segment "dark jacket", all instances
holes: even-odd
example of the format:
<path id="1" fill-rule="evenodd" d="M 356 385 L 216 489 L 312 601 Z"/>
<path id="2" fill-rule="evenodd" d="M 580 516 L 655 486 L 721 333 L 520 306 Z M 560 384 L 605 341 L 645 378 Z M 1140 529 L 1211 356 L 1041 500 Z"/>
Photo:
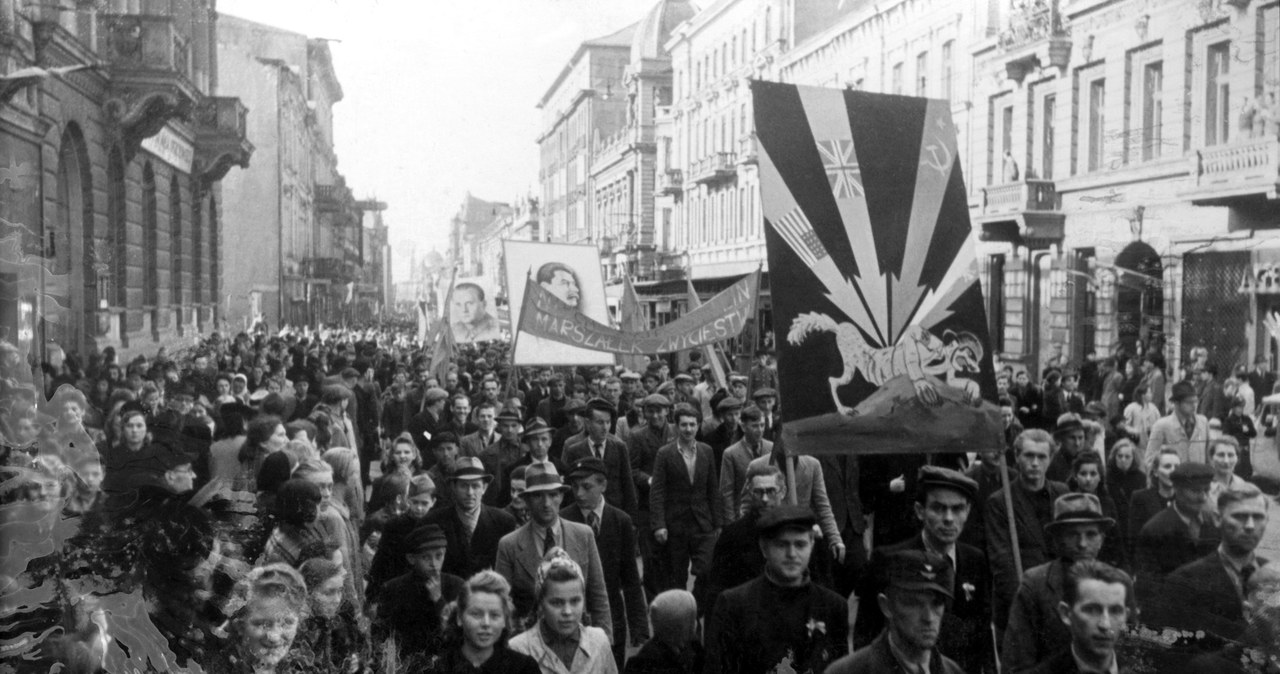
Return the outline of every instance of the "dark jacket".
<path id="1" fill-rule="evenodd" d="M 780 587 L 762 576 L 720 595 L 706 628 L 707 674 L 759 674 L 784 670 L 779 665 L 786 663 L 796 672 L 822 672 L 830 662 L 846 653 L 848 624 L 846 600 L 828 589 L 812 583 L 797 587 Z"/>
<path id="2" fill-rule="evenodd" d="M 1080 671 L 1072 654 L 1069 646 L 1050 656 L 1029 670 L 1023 670 L 1028 674 L 1079 674 Z M 1120 674 L 1125 674 L 1131 670 L 1120 665 L 1119 670 Z"/>
<path id="3" fill-rule="evenodd" d="M 1023 488 L 1020 479 L 1010 486 L 1023 570 L 1051 561 L 1050 541 L 1043 528 L 1052 516 L 1052 502 L 1069 490 L 1064 483 L 1048 481 L 1042 491 L 1033 493 Z M 1003 492 L 991 494 L 985 505 L 984 520 L 988 558 L 992 572 L 995 600 L 993 605 L 994 617 L 997 626 L 1004 628 L 1008 610 L 1020 580 L 1016 572 Z"/>
<path id="4" fill-rule="evenodd" d="M 631 430 L 629 438 L 629 455 L 631 462 L 633 481 L 635 481 L 639 510 L 647 512 L 649 508 L 650 478 L 659 448 L 676 441 L 676 433 L 673 424 L 667 423 L 661 432 L 656 432 L 646 423 Z"/>
<path id="5" fill-rule="evenodd" d="M 382 600 L 377 611 L 377 618 L 373 628 L 375 638 L 379 643 L 394 635 L 403 656 L 426 652 L 439 637 L 443 626 L 442 614 L 444 607 L 457 598 L 465 582 L 462 578 L 446 573 L 441 573 L 441 598 L 437 601 L 432 601 L 424 582 L 415 572 L 410 571 L 388 581 L 385 586 Z"/>
<path id="6" fill-rule="evenodd" d="M 1002 663 L 1007 672 L 1015 673 L 1029 669 L 1070 643 L 1070 633 L 1058 617 L 1057 606 L 1062 599 L 1066 568 L 1060 559 L 1028 569 L 1024 574 L 1010 610 L 1001 653 Z"/>
<path id="7" fill-rule="evenodd" d="M 691 483 L 687 467 L 675 442 L 662 448 L 655 461 L 650 498 L 651 524 L 653 531 L 664 529 L 694 533 L 707 533 L 719 528 L 724 524 L 723 502 L 719 495 L 718 480 L 710 447 L 698 442 L 694 479 Z"/>
<path id="8" fill-rule="evenodd" d="M 693 641 L 683 650 L 678 652 L 665 643 L 655 639 L 645 643 L 636 654 L 626 660 L 625 674 L 699 674 L 704 671 L 705 652 L 699 642 Z"/>
<path id="9" fill-rule="evenodd" d="M 605 439 L 604 459 L 607 482 L 605 497 L 608 504 L 621 509 L 629 515 L 634 515 L 637 510 L 637 500 L 628 447 L 623 441 L 612 435 L 607 435 Z M 578 460 L 593 455 L 589 437 L 566 442 L 562 455 L 562 460 L 565 465 L 570 467 Z"/>
<path id="10" fill-rule="evenodd" d="M 956 549 L 957 566 L 954 576 L 954 599 L 944 615 L 937 651 L 955 659 L 967 672 L 981 672 L 984 666 L 995 669 L 990 637 L 991 607 L 989 572 L 985 554 L 970 545 L 958 543 Z M 888 586 L 886 557 L 892 553 L 905 550 L 925 550 L 923 536 L 918 534 L 896 544 L 877 548 L 873 551 L 869 565 L 858 587 L 859 606 L 854 635 L 854 649 L 869 645 L 884 630 L 885 622 L 876 598 Z"/>
<path id="11" fill-rule="evenodd" d="M 1163 588 L 1163 583 L 1174 570 L 1214 551 L 1220 543 L 1220 529 L 1205 517 L 1200 527 L 1200 536 L 1193 540 L 1189 527 L 1180 517 L 1175 506 L 1169 506 L 1154 517 L 1140 530 L 1135 543 L 1135 573 L 1137 577 L 1136 591 L 1140 603 L 1144 608 L 1154 600 L 1167 594 Z"/>
<path id="12" fill-rule="evenodd" d="M 496 560 L 498 544 L 501 538 L 516 528 L 514 519 L 500 509 L 483 505 L 475 529 L 469 541 L 456 508 L 445 510 L 433 510 L 424 518 L 424 522 L 438 525 L 444 530 L 448 545 L 442 571 L 464 578 L 469 578 L 480 570 L 493 567 Z"/>
<path id="13" fill-rule="evenodd" d="M 596 536 L 596 544 L 600 556 L 613 622 L 613 633 L 615 641 L 625 641 L 627 633 L 649 638 L 649 627 L 647 617 L 647 606 L 639 572 L 636 564 L 637 550 L 636 530 L 629 516 L 620 509 L 606 503 Z M 585 514 L 576 503 L 561 509 L 561 517 L 567 521 L 588 524 Z"/>
<path id="14" fill-rule="evenodd" d="M 882 631 L 878 637 L 869 645 L 837 661 L 825 670 L 825 674 L 901 674 L 904 670 L 893 655 L 888 640 L 888 631 Z M 964 674 L 964 670 L 954 661 L 942 655 L 935 649 L 932 656 L 929 669 L 932 674 Z"/>
<path id="15" fill-rule="evenodd" d="M 392 579 L 410 570 L 405 554 L 403 544 L 409 533 L 417 527 L 425 523 L 426 518 L 415 520 L 406 512 L 389 521 L 383 529 L 381 538 L 367 574 L 368 580 L 366 594 L 370 601 L 376 600 L 383 585 Z"/>
<path id="16" fill-rule="evenodd" d="M 1230 640 L 1238 639 L 1246 626 L 1241 594 L 1225 568 L 1219 554 L 1217 550 L 1177 569 L 1165 580 L 1165 592 L 1161 598 L 1171 600 L 1148 606 L 1144 616 L 1149 624 L 1195 630 L 1201 629 Z M 1259 557 L 1254 561 L 1259 567 L 1268 564 L 1266 559 Z"/>

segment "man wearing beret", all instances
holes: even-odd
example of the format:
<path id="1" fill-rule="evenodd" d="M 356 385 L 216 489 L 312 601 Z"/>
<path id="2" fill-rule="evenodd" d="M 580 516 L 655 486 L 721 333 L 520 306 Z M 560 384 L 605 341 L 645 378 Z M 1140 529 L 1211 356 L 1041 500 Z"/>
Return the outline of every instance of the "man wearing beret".
<path id="1" fill-rule="evenodd" d="M 954 595 L 953 571 L 945 556 L 928 550 L 907 549 L 884 556 L 883 564 L 887 572 L 886 588 L 875 599 L 887 626 L 870 644 L 835 662 L 826 670 L 827 674 L 896 674 L 904 672 L 938 674 L 963 674 L 964 670 L 955 662 L 938 651 L 937 646 L 943 630 L 943 618 Z"/>
<path id="2" fill-rule="evenodd" d="M 567 465 L 572 465 L 582 458 L 593 457 L 601 459 L 607 468 L 608 487 L 605 496 L 609 504 L 621 509 L 630 516 L 637 512 L 636 491 L 631 470 L 631 462 L 627 445 L 608 431 L 617 412 L 607 400 L 596 398 L 588 402 L 587 409 L 584 413 L 586 424 L 586 438 L 567 441 L 561 460 Z"/>
<path id="3" fill-rule="evenodd" d="M 953 574 L 954 590 L 951 605 L 943 618 L 937 645 L 938 651 L 960 663 L 963 669 L 974 674 L 995 671 L 994 650 L 990 632 L 991 614 L 989 570 L 984 552 L 958 540 L 971 513 L 978 491 L 977 483 L 958 471 L 935 466 L 924 466 L 919 471 L 914 507 L 916 517 L 923 524 L 920 533 L 896 544 L 878 548 L 873 552 L 869 566 L 857 591 L 859 600 L 854 631 L 854 648 L 868 646 L 884 629 L 885 619 L 876 598 L 886 590 L 890 571 L 886 561 L 900 551 L 928 551 L 940 555 Z"/>
<path id="4" fill-rule="evenodd" d="M 845 600 L 830 590 L 811 582 L 808 570 L 815 539 L 816 516 L 804 506 L 780 505 L 770 509 L 757 520 L 758 544 L 765 560 L 764 572 L 753 580 L 722 593 L 711 612 L 706 631 L 707 673 L 760 674 L 779 671 L 820 672 L 847 652 L 848 608 Z"/>
<path id="5" fill-rule="evenodd" d="M 1028 670 L 1070 643 L 1070 634 L 1060 618 L 1059 605 L 1064 600 L 1064 584 L 1067 572 L 1075 562 L 1095 560 L 1103 547 L 1108 530 L 1114 526 L 1114 520 L 1104 515 L 1101 503 L 1095 495 L 1086 493 L 1068 493 L 1055 500 L 1053 518 L 1045 527 L 1046 534 L 1054 540 L 1058 558 L 1025 570 L 1011 608 L 1001 654 L 1005 671 L 1013 673 Z"/>
<path id="6" fill-rule="evenodd" d="M 1221 532 L 1206 508 L 1213 469 L 1203 463 L 1183 463 L 1173 470 L 1171 477 L 1174 488 L 1173 503 L 1157 514 L 1142 527 L 1135 541 L 1135 572 L 1139 582 L 1137 589 L 1139 603 L 1143 606 L 1164 595 L 1163 586 L 1165 578 L 1176 569 L 1212 552 L 1220 545 Z"/>
<path id="7" fill-rule="evenodd" d="M 1190 462 L 1207 463 L 1209 455 L 1209 422 L 1205 416 L 1197 413 L 1198 401 L 1194 385 L 1188 382 L 1178 382 L 1173 385 L 1171 395 L 1172 413 L 1159 419 L 1152 425 L 1145 454 L 1147 461 L 1152 461 L 1165 446 L 1176 449 L 1184 465 Z M 1157 399 L 1155 403 L 1160 406 L 1161 401 Z"/>
<path id="8" fill-rule="evenodd" d="M 412 530 L 404 542 L 403 553 L 410 570 L 389 581 L 384 587 L 374 626 L 374 637 L 380 643 L 390 636 L 396 637 L 401 657 L 427 652 L 442 628 L 441 613 L 447 604 L 457 599 L 464 583 L 462 578 L 442 571 L 447 549 L 447 539 L 442 529 L 435 524 L 425 524 Z"/>
<path id="9" fill-rule="evenodd" d="M 649 638 L 645 596 L 636 562 L 636 529 L 627 513 L 606 502 L 607 469 L 603 461 L 594 457 L 584 457 L 575 463 L 569 474 L 573 501 L 561 509 L 560 516 L 567 521 L 585 524 L 592 528 L 600 557 L 612 616 L 614 638 L 613 652 L 619 671 L 623 671 L 628 643 L 627 635 L 631 635 L 630 643 L 639 644 Z"/>

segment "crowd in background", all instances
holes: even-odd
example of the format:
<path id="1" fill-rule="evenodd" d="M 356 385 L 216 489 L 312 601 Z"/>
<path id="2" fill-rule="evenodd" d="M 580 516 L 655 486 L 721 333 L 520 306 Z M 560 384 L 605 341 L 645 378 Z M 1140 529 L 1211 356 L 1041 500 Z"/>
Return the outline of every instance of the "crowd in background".
<path id="1" fill-rule="evenodd" d="M 1257 555 L 1278 481 L 1252 472 L 1251 447 L 1273 452 L 1276 421 L 1262 401 L 1277 382 L 1266 360 L 1222 378 L 1201 349 L 1174 378 L 1158 352 L 1030 373 L 1005 367 L 995 373 L 1007 443 L 970 453 L 942 447 L 939 454 L 796 456 L 783 448 L 777 372 L 770 353 L 718 384 L 696 353 L 683 369 L 656 355 L 643 367 L 513 367 L 505 342 L 459 346 L 447 362 L 434 362 L 405 326 L 214 335 L 191 349 L 122 361 L 109 349 L 84 359 L 56 351 L 34 365 L 10 343 L 0 342 L 0 425 L 5 473 L 0 523 L 9 546 L 0 577 L 7 623 L 1 662 L 46 671 L 55 662 L 74 672 L 109 671 L 124 658 L 163 671 L 196 665 L 213 672 L 868 672 L 1126 671 L 1143 662 L 1159 671 L 1280 671 L 1279 571 Z M 1137 637 L 1139 622 L 1161 636 Z"/>

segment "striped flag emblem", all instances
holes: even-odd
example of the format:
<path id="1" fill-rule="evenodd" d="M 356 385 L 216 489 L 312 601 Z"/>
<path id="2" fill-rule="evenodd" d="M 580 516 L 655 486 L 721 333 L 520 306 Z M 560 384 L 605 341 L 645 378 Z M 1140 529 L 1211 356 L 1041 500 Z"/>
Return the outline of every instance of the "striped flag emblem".
<path id="1" fill-rule="evenodd" d="M 829 253 L 818 237 L 811 224 L 801 209 L 797 207 L 781 217 L 777 222 L 772 223 L 774 227 L 796 253 L 808 265 L 814 265 L 821 259 L 829 257 Z"/>

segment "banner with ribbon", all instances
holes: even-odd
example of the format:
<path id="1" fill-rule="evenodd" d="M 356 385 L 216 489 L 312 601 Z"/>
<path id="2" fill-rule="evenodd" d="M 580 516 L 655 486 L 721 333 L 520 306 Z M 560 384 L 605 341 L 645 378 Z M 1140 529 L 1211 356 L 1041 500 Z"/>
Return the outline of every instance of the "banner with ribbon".
<path id="1" fill-rule="evenodd" d="M 672 323 L 640 332 L 623 331 L 589 318 L 537 283 L 526 282 L 519 324 L 519 331 L 557 342 L 595 351 L 619 354 L 642 354 L 669 353 L 708 345 L 737 337 L 751 317 L 759 287 L 760 271 L 752 273 Z"/>

